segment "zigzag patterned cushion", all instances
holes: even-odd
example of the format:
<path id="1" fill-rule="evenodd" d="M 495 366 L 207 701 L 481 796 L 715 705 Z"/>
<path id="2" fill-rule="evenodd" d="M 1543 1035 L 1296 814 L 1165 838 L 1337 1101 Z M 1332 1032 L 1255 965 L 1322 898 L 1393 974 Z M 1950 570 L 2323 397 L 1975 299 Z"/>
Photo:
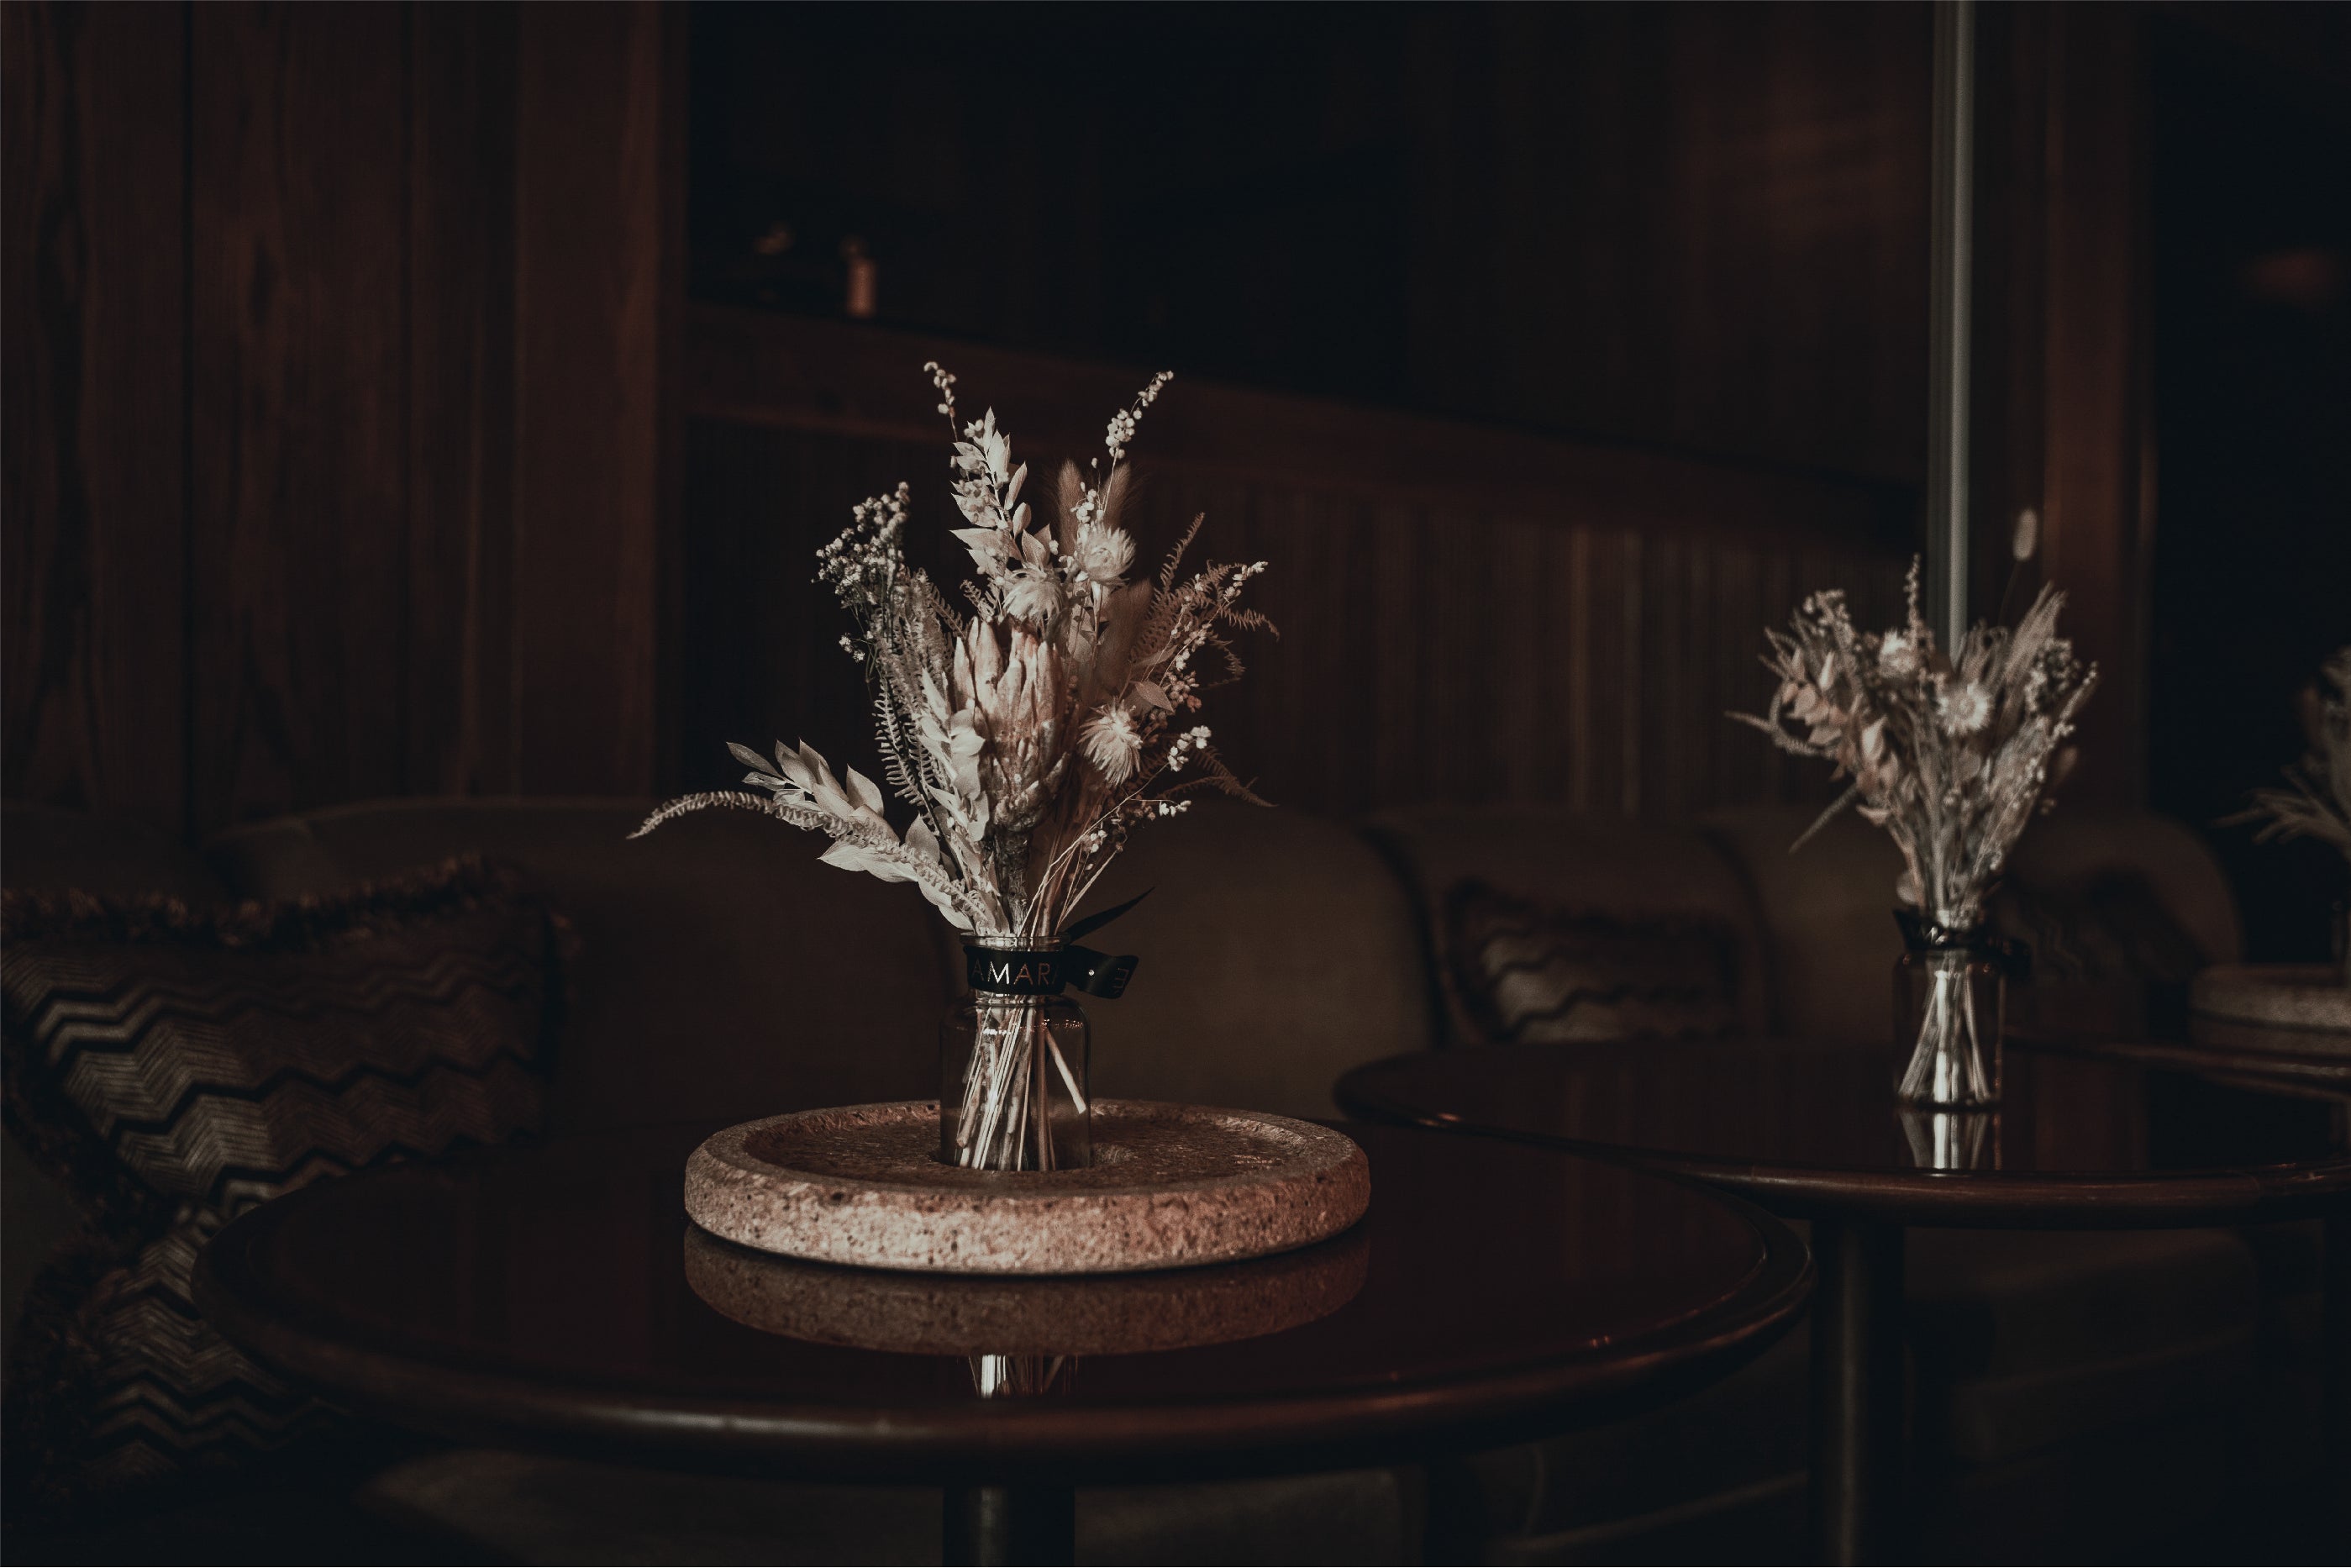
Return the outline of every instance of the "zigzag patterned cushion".
<path id="1" fill-rule="evenodd" d="M 205 1325 L 189 1296 L 194 1258 L 214 1230 L 256 1204 L 324 1176 L 508 1139 L 540 1124 L 545 1068 L 561 1009 L 562 925 L 508 873 L 466 860 L 335 898 L 194 913 L 171 900 L 116 901 L 75 894 L 0 894 L 0 1021 L 9 1129 L 89 1204 L 89 1230 L 37 1284 L 6 1388 L 5 1445 L 10 1501 L 66 1505 L 222 1468 L 319 1427 L 326 1413 L 248 1362 Z"/>
<path id="2" fill-rule="evenodd" d="M 1684 916 L 1642 921 L 1549 909 L 1471 880 L 1456 886 L 1446 898 L 1444 943 L 1447 982 L 1482 1043 L 1534 1042 L 1586 1043 L 1628 1040 L 1715 1038 L 1736 1029 L 1737 934 L 1720 923 Z"/>

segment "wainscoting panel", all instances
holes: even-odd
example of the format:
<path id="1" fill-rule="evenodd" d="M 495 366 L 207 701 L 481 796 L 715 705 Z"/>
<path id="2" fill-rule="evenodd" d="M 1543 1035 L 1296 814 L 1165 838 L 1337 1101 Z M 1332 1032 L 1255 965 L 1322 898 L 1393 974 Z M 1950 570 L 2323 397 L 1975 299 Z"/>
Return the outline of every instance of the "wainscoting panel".
<path id="1" fill-rule="evenodd" d="M 1396 481 L 1385 488 L 1350 482 L 1336 438 L 1288 477 L 1276 470 L 1282 421 L 1343 431 L 1349 410 L 1178 382 L 1143 423 L 1135 524 L 1145 560 L 1155 560 L 1194 515 L 1205 515 L 1196 558 L 1271 561 L 1249 594 L 1281 633 L 1245 639 L 1246 680 L 1211 694 L 1204 715 L 1234 767 L 1272 801 L 1333 815 L 1424 801 L 1554 801 L 1597 812 L 1676 817 L 1720 804 L 1821 796 L 1821 769 L 1795 767 L 1724 714 L 1767 699 L 1761 633 L 1813 589 L 1842 585 L 1869 618 L 1898 613 L 1904 567 L 1897 496 L 1759 471 L 1748 517 L 1738 517 L 1739 472 L 1634 453 L 1624 461 L 1668 470 L 1651 495 L 1714 503 L 1676 520 L 1622 494 L 1606 450 L 1461 427 L 1466 453 L 1505 440 L 1518 463 L 1508 488 L 1492 484 L 1493 465 L 1446 495 L 1443 423 L 1410 420 L 1417 472 L 1402 473 L 1394 443 L 1371 455 Z M 796 363 L 805 388 L 761 403 L 740 395 L 695 406 L 687 438 L 682 713 L 687 782 L 712 788 L 740 776 L 723 743 L 810 739 L 838 762 L 870 767 L 874 754 L 861 675 L 837 644 L 849 623 L 811 578 L 815 551 L 847 525 L 852 505 L 906 479 L 915 494 L 912 538 L 944 581 L 965 576 L 968 562 L 949 540 L 945 422 L 882 417 L 824 387 L 823 371 L 856 361 L 841 380 L 866 388 L 871 359 L 903 360 L 912 405 L 927 392 L 917 369 L 932 346 L 870 332 L 846 356 L 837 340 Z M 1103 374 L 967 351 L 992 374 L 961 383 L 976 413 L 988 386 L 1021 457 L 1042 474 L 1064 450 L 1026 443 L 1015 405 L 1120 384 Z M 724 356 L 740 379 L 745 340 L 724 337 L 732 317 L 700 320 L 689 360 Z M 1248 399 L 1220 462 L 1216 415 Z M 1556 448 L 1562 482 L 1546 495 L 1535 458 Z M 1821 527 L 1802 526 L 1801 486 L 1819 492 Z M 1370 436 L 1389 434 L 1399 416 L 1364 416 Z M 1161 414 L 1191 401 L 1182 427 Z M 1578 467 L 1603 479 L 1579 494 Z M 1083 412 L 1061 408 L 1061 434 Z M 759 323 L 771 340 L 795 325 Z"/>

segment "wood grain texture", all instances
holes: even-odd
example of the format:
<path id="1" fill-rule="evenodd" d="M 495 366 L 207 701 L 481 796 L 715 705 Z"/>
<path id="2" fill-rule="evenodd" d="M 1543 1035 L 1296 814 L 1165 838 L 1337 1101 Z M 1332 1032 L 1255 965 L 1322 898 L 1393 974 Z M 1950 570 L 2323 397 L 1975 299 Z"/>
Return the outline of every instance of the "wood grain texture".
<path id="1" fill-rule="evenodd" d="M 456 794 L 513 792 L 519 777 L 510 692 L 515 661 L 513 470 L 515 379 L 514 124 L 517 16 L 508 7 L 421 5 L 410 10 L 408 444 L 406 724 L 402 787 L 407 792 Z"/>
<path id="2" fill-rule="evenodd" d="M 192 11 L 192 223 L 194 694 L 189 722 L 199 742 L 193 816 L 207 826 L 402 788 L 407 508 L 405 17 L 402 10 L 221 5 Z"/>
<path id="3" fill-rule="evenodd" d="M 1929 8 L 1780 4 L 1655 7 L 1434 7 L 1413 17 L 1409 108 L 1421 153 L 1414 177 L 1412 372 L 1442 407 L 1705 450 L 1913 481 L 1924 469 Z"/>
<path id="4" fill-rule="evenodd" d="M 2071 788 L 2078 799 L 2103 804 L 2135 804 L 2144 799 L 2146 772 L 2146 602 L 2153 501 L 2147 345 L 2150 286 L 2145 246 L 2148 162 L 2143 18 L 2129 7 L 2069 7 L 2054 12 L 2049 27 L 2043 304 L 2043 570 L 2069 592 L 2068 630 L 2081 653 L 2101 666 L 2101 688 L 2081 719 L 2082 766 Z"/>
<path id="5" fill-rule="evenodd" d="M 675 471 L 661 346 L 676 335 L 684 36 L 652 5 L 533 12 L 505 6 L 296 7 L 226 3 L 183 8 L 28 4 L 7 10 L 5 783 L 10 795 L 135 814 L 193 838 L 235 821 L 370 796 L 547 789 L 641 792 L 652 787 L 665 488 Z"/>
<path id="6" fill-rule="evenodd" d="M 127 814 L 177 834 L 184 829 L 185 710 L 185 163 L 181 131 L 188 92 L 180 8 L 16 5 L 0 8 L 0 70 L 5 70 L 5 263 L 0 263 L 0 364 L 5 364 L 0 498 L 4 538 L 5 794 Z"/>
<path id="7" fill-rule="evenodd" d="M 526 791 L 646 793 L 654 775 L 662 496 L 663 290 L 672 253 L 662 232 L 667 137 L 663 119 L 672 73 L 664 8 L 643 2 L 622 5 L 534 5 L 521 10 L 516 148 L 515 672 L 510 685 L 516 780 Z"/>
<path id="8" fill-rule="evenodd" d="M 1846 586 L 1866 617 L 1896 615 L 1905 556 L 1870 519 L 1886 499 L 1875 486 L 1739 470 L 1179 381 L 1149 414 L 1138 448 L 1137 530 L 1145 559 L 1155 559 L 1196 514 L 1207 517 L 1195 558 L 1272 561 L 1250 593 L 1281 634 L 1246 640 L 1246 680 L 1212 695 L 1204 716 L 1234 767 L 1275 801 L 1332 815 L 1424 801 L 1566 801 L 1586 810 L 1674 818 L 1718 804 L 1813 797 L 1827 786 L 1816 770 L 1785 768 L 1761 738 L 1724 717 L 1767 699 L 1761 633 L 1815 587 Z M 946 345 L 821 323 L 703 313 L 690 350 L 695 371 L 725 378 L 726 396 L 695 402 L 689 444 L 684 643 L 685 777 L 699 786 L 734 782 L 723 742 L 812 739 L 832 758 L 866 767 L 873 750 L 862 683 L 837 643 L 846 624 L 810 577 L 814 552 L 841 528 L 852 503 L 910 482 L 917 561 L 951 580 L 968 568 L 946 539 L 946 434 L 916 366 Z M 1047 466 L 1099 441 L 1091 428 L 1061 444 L 1029 439 L 1031 410 L 1056 432 L 1119 399 L 1117 371 L 1008 354 L 951 353 L 974 403 L 992 399 L 1029 461 Z M 1365 485 L 1349 454 L 1392 482 Z M 778 373 L 768 398 L 755 377 L 769 366 Z"/>

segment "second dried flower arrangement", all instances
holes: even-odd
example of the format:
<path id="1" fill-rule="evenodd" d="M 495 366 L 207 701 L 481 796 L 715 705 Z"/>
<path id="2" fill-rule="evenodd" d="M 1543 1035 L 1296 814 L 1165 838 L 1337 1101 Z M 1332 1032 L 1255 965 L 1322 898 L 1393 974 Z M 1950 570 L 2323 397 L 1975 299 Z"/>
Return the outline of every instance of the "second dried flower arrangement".
<path id="1" fill-rule="evenodd" d="M 1997 1100 L 1997 1071 L 1982 1061 L 1997 1051 L 1998 1019 L 1980 1018 L 1963 960 L 1981 949 L 1986 902 L 2020 833 L 2073 761 L 2067 740 L 2097 675 L 2055 632 L 2064 595 L 2045 585 L 2014 629 L 1978 622 L 1949 653 L 1940 648 L 1920 612 L 1918 566 L 1908 576 L 1907 621 L 1882 633 L 1858 631 L 1841 591 L 1823 591 L 1805 599 L 1786 632 L 1767 631 L 1772 652 L 1763 661 L 1780 680 L 1765 715 L 1731 716 L 1765 732 L 1785 752 L 1830 760 L 1850 785 L 1797 844 L 1849 805 L 1888 831 L 1906 863 L 1896 891 L 1913 946 L 1939 956 L 1917 1046 L 1902 1084 L 1904 1098 L 1933 1103 L 1975 1103 Z M 2019 530 L 2019 562 L 2032 554 L 2032 533 Z"/>
<path id="2" fill-rule="evenodd" d="M 1064 464 L 1045 517 L 1021 497 L 1028 477 L 990 410 L 977 421 L 958 422 L 953 374 L 926 364 L 953 437 L 952 495 L 967 527 L 955 531 L 977 570 L 956 604 L 904 556 L 909 488 L 857 505 L 850 528 L 819 552 L 820 572 L 856 625 L 841 644 L 867 670 L 883 766 L 880 782 L 849 768 L 839 778 L 814 747 L 776 745 L 773 758 L 731 744 L 749 789 L 685 796 L 658 809 L 638 831 L 712 806 L 754 810 L 831 837 L 827 863 L 914 885 L 972 945 L 1047 957 L 1071 935 L 1069 917 L 1142 821 L 1179 814 L 1203 788 L 1257 800 L 1220 760 L 1197 715 L 1204 693 L 1242 674 L 1225 631 L 1272 628 L 1238 601 L 1266 563 L 1208 563 L 1185 577 L 1179 562 L 1201 523 L 1196 517 L 1155 577 L 1130 578 L 1136 548 L 1124 522 L 1133 473 L 1123 461 L 1139 423 L 1171 378 L 1163 372 L 1108 422 L 1104 463 Z M 960 1163 L 1023 1169 L 1054 1163 L 1042 1105 L 1051 1080 L 1037 1055 L 1059 1051 L 1037 1019 L 1036 990 L 988 1000 L 952 1148 Z M 886 816 L 892 797 L 913 810 L 902 831 Z M 1085 1107 L 1069 1062 L 1055 1061 L 1056 1071 Z"/>
<path id="3" fill-rule="evenodd" d="M 2321 667 L 2321 682 L 2304 692 L 2303 719 L 2310 748 L 2299 763 L 2283 768 L 2287 787 L 2253 789 L 2252 808 L 2223 821 L 2262 824 L 2254 836 L 2258 841 L 2308 837 L 2326 841 L 2351 860 L 2351 647 L 2342 648 Z"/>
<path id="4" fill-rule="evenodd" d="M 2351 862 L 2351 645 L 2338 650 L 2321 667 L 2319 680 L 2302 693 L 2302 718 L 2310 748 L 2300 760 L 2283 768 L 2287 787 L 2252 789 L 2251 808 L 2221 820 L 2224 824 L 2257 824 L 2256 842 L 2310 837 L 2330 844 Z M 2351 988 L 2351 916 L 2337 905 L 2336 944 L 2346 988 Z"/>
<path id="5" fill-rule="evenodd" d="M 1857 631 L 1841 591 L 1830 591 L 1806 598 L 1787 632 L 1766 631 L 1773 651 L 1763 662 L 1781 679 L 1765 716 L 1731 716 L 1767 733 L 1783 751 L 1831 760 L 1852 782 L 1805 837 L 1849 805 L 1889 831 L 1905 858 L 1896 897 L 1938 925 L 1961 929 L 1980 925 L 1986 899 L 2022 828 L 2072 764 L 2065 742 L 2097 676 L 2054 630 L 2064 595 L 2045 585 L 2014 630 L 1977 622 L 1953 654 L 1941 651 L 1920 612 L 1917 567 L 1908 576 L 1907 623 L 1879 634 Z"/>

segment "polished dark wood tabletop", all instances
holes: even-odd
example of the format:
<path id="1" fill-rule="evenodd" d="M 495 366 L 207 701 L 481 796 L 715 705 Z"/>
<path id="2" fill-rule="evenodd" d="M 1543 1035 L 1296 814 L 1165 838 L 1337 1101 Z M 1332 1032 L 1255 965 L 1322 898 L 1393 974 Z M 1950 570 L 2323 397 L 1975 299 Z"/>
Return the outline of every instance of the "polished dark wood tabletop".
<path id="1" fill-rule="evenodd" d="M 1469 1047 L 1390 1059 L 1351 1071 L 1335 1089 L 1340 1104 L 1358 1117 L 1534 1140 L 1686 1176 L 1752 1197 L 1782 1214 L 1908 1224 L 2067 1228 L 2202 1224 L 2323 1213 L 2351 1202 L 2351 1098 L 2331 1086 L 2229 1075 L 2225 1064 L 2045 1043 L 2007 1048 L 2003 1103 L 1998 1113 L 1966 1116 L 1903 1112 L 1896 1103 L 1891 1048 L 1738 1039 L 1728 1041 Z"/>
<path id="2" fill-rule="evenodd" d="M 1753 1207 L 1635 1171 L 1532 1147 L 1379 1127 L 1353 1129 L 1373 1161 L 1373 1205 L 1357 1229 L 1313 1250 L 1220 1268 L 1081 1281 L 898 1275 L 775 1260 L 694 1231 L 683 1214 L 681 1169 L 705 1128 L 625 1133 L 482 1154 L 326 1182 L 256 1209 L 221 1232 L 198 1264 L 198 1301 L 227 1337 L 287 1375 L 351 1406 L 461 1440 L 622 1449 L 651 1458 L 726 1458 L 849 1478 L 1076 1481 L 1317 1468 L 1499 1440 L 1656 1403 L 1735 1368 L 1789 1325 L 1810 1290 L 1810 1259 L 1790 1230 Z"/>

